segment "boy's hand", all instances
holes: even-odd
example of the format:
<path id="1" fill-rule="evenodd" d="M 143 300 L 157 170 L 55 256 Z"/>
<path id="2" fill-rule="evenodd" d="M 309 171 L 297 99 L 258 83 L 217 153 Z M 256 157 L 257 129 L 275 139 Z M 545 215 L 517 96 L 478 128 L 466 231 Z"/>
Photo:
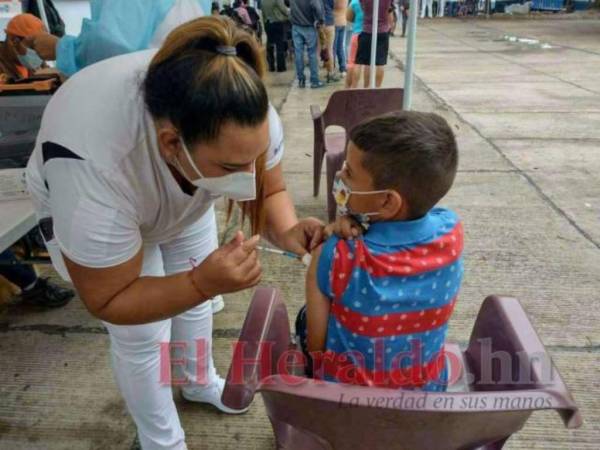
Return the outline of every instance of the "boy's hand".
<path id="1" fill-rule="evenodd" d="M 345 239 L 352 239 L 361 235 L 363 231 L 362 228 L 358 222 L 350 217 L 346 216 L 337 216 L 335 222 L 330 224 L 326 226 L 324 232 L 327 238 L 334 234 Z"/>
<path id="2" fill-rule="evenodd" d="M 280 248 L 284 249 L 302 256 L 307 253 L 310 253 L 315 248 L 322 243 L 324 235 L 324 226 L 322 222 L 315 218 L 309 217 L 300 220 L 291 228 L 284 233 L 279 244 Z"/>

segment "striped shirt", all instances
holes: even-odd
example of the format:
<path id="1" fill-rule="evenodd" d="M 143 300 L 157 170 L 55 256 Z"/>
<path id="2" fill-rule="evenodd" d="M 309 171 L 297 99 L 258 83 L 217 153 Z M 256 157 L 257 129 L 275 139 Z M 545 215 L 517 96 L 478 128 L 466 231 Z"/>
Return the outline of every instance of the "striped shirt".
<path id="1" fill-rule="evenodd" d="M 317 278 L 320 291 L 331 300 L 325 352 L 315 357 L 315 377 L 331 381 L 373 386 L 413 388 L 436 391 L 445 390 L 447 375 L 443 349 L 449 320 L 454 308 L 464 271 L 462 258 L 463 240 L 463 228 L 458 216 L 449 209 L 435 208 L 422 218 L 412 221 L 374 222 L 362 237 L 352 240 L 343 240 L 333 236 L 323 246 L 317 269 Z"/>

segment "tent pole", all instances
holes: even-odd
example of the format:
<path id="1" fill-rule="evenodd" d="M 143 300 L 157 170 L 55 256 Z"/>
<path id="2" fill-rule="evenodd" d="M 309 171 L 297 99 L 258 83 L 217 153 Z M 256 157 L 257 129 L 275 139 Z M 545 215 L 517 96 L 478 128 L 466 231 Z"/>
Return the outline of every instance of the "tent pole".
<path id="1" fill-rule="evenodd" d="M 418 5 L 418 0 L 410 0 L 410 5 L 408 25 L 408 35 L 407 42 L 406 59 L 404 68 L 405 72 L 403 107 L 404 110 L 410 110 L 412 105 L 413 82 L 413 78 L 415 54 Z"/>

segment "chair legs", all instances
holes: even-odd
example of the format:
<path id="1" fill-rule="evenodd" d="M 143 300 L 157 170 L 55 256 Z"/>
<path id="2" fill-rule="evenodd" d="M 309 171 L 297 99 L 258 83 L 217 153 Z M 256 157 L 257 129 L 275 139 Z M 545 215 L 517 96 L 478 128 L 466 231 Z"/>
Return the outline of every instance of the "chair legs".
<path id="1" fill-rule="evenodd" d="M 322 167 L 325 154 L 323 147 L 316 147 L 315 152 L 313 156 L 313 196 L 316 197 L 319 193 L 321 174 Z"/>

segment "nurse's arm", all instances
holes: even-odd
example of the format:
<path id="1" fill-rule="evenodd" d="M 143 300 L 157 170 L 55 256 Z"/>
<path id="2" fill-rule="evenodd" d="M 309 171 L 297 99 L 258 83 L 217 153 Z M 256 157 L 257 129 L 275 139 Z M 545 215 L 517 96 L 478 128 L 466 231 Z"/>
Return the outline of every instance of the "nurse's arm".
<path id="1" fill-rule="evenodd" d="M 197 267 L 189 271 L 163 277 L 141 276 L 143 257 L 143 250 L 139 251 L 134 257 L 124 263 L 112 267 L 102 268 L 89 268 L 76 263 L 63 254 L 66 266 L 72 281 L 86 307 L 92 315 L 104 321 L 119 325 L 142 324 L 162 320 L 179 314 L 219 294 L 238 291 L 255 285 L 260 281 L 261 269 L 258 261 L 255 247 L 258 241 L 258 235 L 245 241 L 239 232 L 233 240 L 213 252 Z"/>
<path id="2" fill-rule="evenodd" d="M 316 218 L 306 218 L 298 220 L 292 200 L 287 190 L 283 175 L 282 166 L 280 162 L 270 170 L 266 171 L 264 183 L 265 195 L 264 207 L 266 211 L 265 237 L 272 243 L 283 249 L 302 255 L 310 251 L 322 242 L 324 225 Z"/>
<path id="3" fill-rule="evenodd" d="M 298 223 L 298 220 L 292 200 L 287 190 L 283 175 L 282 164 L 280 163 L 270 170 L 266 171 L 264 183 L 265 195 L 264 207 L 266 211 L 266 238 L 274 244 L 279 245 L 281 236 L 288 230 Z"/>
<path id="4" fill-rule="evenodd" d="M 83 302 L 92 315 L 107 322 L 123 325 L 128 324 L 138 324 L 161 320 L 175 315 L 195 306 L 203 301 L 191 282 L 186 272 L 162 278 L 156 277 L 140 277 L 144 252 L 140 250 L 134 257 L 126 262 L 113 267 L 101 268 L 91 268 L 80 265 L 70 260 L 63 254 L 66 266 L 72 281 L 76 288 Z"/>

